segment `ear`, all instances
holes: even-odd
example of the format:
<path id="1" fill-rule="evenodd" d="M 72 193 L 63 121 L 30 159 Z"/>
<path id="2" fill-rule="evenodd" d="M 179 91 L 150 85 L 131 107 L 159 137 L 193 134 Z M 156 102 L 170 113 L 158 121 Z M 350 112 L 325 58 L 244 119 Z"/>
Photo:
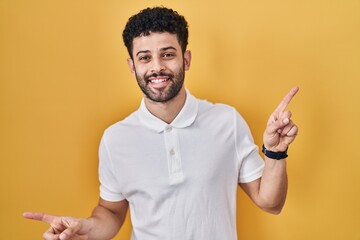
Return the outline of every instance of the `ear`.
<path id="1" fill-rule="evenodd" d="M 189 70 L 190 69 L 191 57 L 191 52 L 190 50 L 186 50 L 184 54 L 184 62 L 185 70 Z"/>
<path id="2" fill-rule="evenodd" d="M 128 57 L 127 61 L 129 68 L 132 74 L 135 75 L 135 68 L 133 59 L 129 58 Z"/>

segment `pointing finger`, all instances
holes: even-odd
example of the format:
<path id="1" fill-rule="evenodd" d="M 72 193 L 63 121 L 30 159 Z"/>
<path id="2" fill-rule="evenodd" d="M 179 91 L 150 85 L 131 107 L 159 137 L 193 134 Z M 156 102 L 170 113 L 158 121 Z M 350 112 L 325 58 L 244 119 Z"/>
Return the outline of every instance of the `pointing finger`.
<path id="1" fill-rule="evenodd" d="M 295 87 L 291 89 L 283 99 L 274 112 L 274 113 L 284 111 L 289 103 L 299 90 L 299 88 L 297 87 Z"/>
<path id="2" fill-rule="evenodd" d="M 50 224 L 51 223 L 52 223 L 55 218 L 55 216 L 50 215 L 42 213 L 36 212 L 25 212 L 24 214 L 23 212 L 23 217 L 29 219 L 45 222 Z"/>

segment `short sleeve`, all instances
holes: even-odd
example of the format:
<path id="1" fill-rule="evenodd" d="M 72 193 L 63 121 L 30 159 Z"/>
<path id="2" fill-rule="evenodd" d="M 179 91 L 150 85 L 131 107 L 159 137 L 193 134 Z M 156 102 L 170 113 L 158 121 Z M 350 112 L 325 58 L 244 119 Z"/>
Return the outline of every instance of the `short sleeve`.
<path id="1" fill-rule="evenodd" d="M 118 188 L 118 185 L 116 177 L 111 159 L 108 148 L 106 144 L 105 133 L 101 140 L 99 148 L 99 170 L 100 192 L 100 197 L 105 200 L 114 202 L 123 200 L 125 198 Z"/>
<path id="2" fill-rule="evenodd" d="M 253 181 L 261 177 L 264 167 L 264 162 L 259 153 L 258 146 L 254 142 L 251 132 L 246 122 L 236 110 L 234 110 L 235 122 L 235 130 L 236 136 L 235 134 L 236 149 L 238 164 L 240 164 L 238 179 L 238 183 L 245 183 Z"/>

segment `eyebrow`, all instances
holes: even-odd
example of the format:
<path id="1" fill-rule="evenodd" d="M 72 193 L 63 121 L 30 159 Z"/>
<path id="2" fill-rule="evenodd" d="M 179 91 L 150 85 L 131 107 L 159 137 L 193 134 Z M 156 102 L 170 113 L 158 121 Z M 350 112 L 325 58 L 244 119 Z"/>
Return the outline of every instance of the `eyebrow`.
<path id="1" fill-rule="evenodd" d="M 171 46 L 167 47 L 161 48 L 161 51 L 165 51 L 171 49 L 176 51 L 178 50 L 174 47 Z"/>
<path id="2" fill-rule="evenodd" d="M 151 51 L 149 50 L 142 50 L 138 52 L 137 51 L 136 56 L 137 56 L 142 53 L 148 53 Z"/>
<path id="3" fill-rule="evenodd" d="M 169 47 L 165 47 L 160 49 L 161 51 L 165 51 L 171 49 L 176 51 L 178 50 L 174 47 L 170 46 Z M 148 53 L 151 51 L 149 50 L 141 50 L 137 52 L 136 55 L 137 56 L 142 53 Z"/>

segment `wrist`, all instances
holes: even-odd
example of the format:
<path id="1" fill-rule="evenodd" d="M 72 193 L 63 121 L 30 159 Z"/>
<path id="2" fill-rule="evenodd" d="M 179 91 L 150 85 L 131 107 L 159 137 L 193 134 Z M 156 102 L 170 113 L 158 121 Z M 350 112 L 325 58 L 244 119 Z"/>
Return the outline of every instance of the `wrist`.
<path id="1" fill-rule="evenodd" d="M 93 232 L 95 224 L 95 219 L 93 217 L 89 217 L 87 218 L 83 218 L 82 221 L 83 219 L 82 223 L 83 221 L 82 227 L 83 225 L 83 230 L 86 234 L 89 240 L 94 239 L 93 236 Z"/>
<path id="2" fill-rule="evenodd" d="M 262 147 L 262 151 L 265 156 L 271 159 L 279 160 L 284 159 L 288 157 L 287 152 L 288 148 L 285 149 L 285 151 L 279 151 L 271 149 L 266 148 L 266 147 L 263 143 Z"/>

